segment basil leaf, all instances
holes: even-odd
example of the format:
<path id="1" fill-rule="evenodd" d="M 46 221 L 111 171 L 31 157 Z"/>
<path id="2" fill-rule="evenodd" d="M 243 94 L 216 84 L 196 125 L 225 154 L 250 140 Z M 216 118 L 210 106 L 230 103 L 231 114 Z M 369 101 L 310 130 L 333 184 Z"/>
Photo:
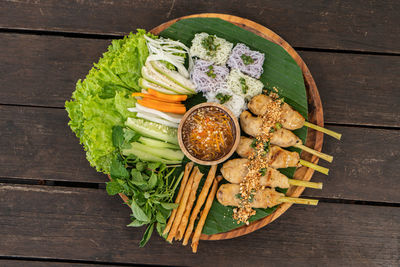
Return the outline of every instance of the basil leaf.
<path id="1" fill-rule="evenodd" d="M 131 173 L 132 177 L 132 180 L 133 184 L 138 185 L 142 185 L 146 184 L 146 181 L 144 180 L 140 171 L 136 169 L 132 169 Z"/>
<path id="2" fill-rule="evenodd" d="M 160 203 L 162 207 L 168 210 L 170 210 L 178 208 L 179 204 L 177 203 L 168 203 L 162 202 Z"/>
<path id="3" fill-rule="evenodd" d="M 157 175 L 158 174 L 152 173 L 149 180 L 148 181 L 148 190 L 153 189 L 157 184 Z"/>
<path id="4" fill-rule="evenodd" d="M 115 195 L 122 192 L 123 190 L 122 186 L 118 183 L 119 182 L 114 180 L 110 182 L 107 182 L 106 185 L 106 190 L 109 195 Z"/>
<path id="5" fill-rule="evenodd" d="M 167 236 L 167 234 L 163 235 L 163 232 L 165 228 L 166 224 L 158 223 L 157 223 L 156 227 L 157 231 L 159 234 L 161 236 L 165 239 Z"/>
<path id="6" fill-rule="evenodd" d="M 154 223 L 153 223 L 149 225 L 146 230 L 142 239 L 139 244 L 140 247 L 144 247 L 149 240 L 151 236 L 154 229 Z"/>
<path id="7" fill-rule="evenodd" d="M 166 223 L 166 219 L 160 211 L 157 211 L 156 216 L 156 218 L 157 222 L 165 224 Z"/>
<path id="8" fill-rule="evenodd" d="M 133 198 L 132 200 L 131 209 L 134 217 L 138 220 L 142 221 L 147 223 L 151 221 L 150 220 L 148 216 L 145 213 L 139 206 Z"/>
<path id="9" fill-rule="evenodd" d="M 116 179 L 114 178 L 128 179 L 130 178 L 130 174 L 129 173 L 124 166 L 119 160 L 115 158 L 115 159 L 112 160 L 110 167 L 110 174 L 111 178 Z"/>
<path id="10" fill-rule="evenodd" d="M 113 144 L 116 148 L 120 148 L 122 145 L 124 141 L 124 135 L 123 128 L 120 126 L 113 126 L 112 129 L 112 140 Z"/>
<path id="11" fill-rule="evenodd" d="M 129 225 L 128 223 L 127 227 L 138 227 L 142 226 L 146 224 L 146 222 L 144 222 L 134 219 L 136 220 L 133 220 Z"/>

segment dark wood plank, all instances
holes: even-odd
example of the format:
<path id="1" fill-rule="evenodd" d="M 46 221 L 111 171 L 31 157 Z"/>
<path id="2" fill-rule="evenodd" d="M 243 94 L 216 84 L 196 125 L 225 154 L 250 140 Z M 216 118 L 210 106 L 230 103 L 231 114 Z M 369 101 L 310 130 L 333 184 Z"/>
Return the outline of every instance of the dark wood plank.
<path id="1" fill-rule="evenodd" d="M 152 237 L 148 245 L 141 249 L 137 246 L 144 229 L 134 229 L 125 227 L 129 220 L 129 209 L 123 206 L 119 197 L 108 197 L 104 191 L 96 189 L 59 188 L 36 186 L 15 186 L 1 184 L 0 189 L 0 233 L 2 237 L 0 243 L 0 253 L 3 257 L 8 255 L 112 262 L 157 264 L 195 266 L 238 266 L 249 265 L 253 266 L 269 264 L 282 266 L 351 265 L 375 265 L 394 266 L 399 264 L 399 256 L 398 244 L 400 229 L 400 215 L 399 208 L 362 205 L 351 205 L 322 203 L 316 207 L 294 206 L 277 221 L 254 233 L 235 239 L 200 243 L 198 255 L 191 254 L 190 247 L 183 247 L 177 243 L 170 245 L 156 235 Z"/>
<path id="2" fill-rule="evenodd" d="M 170 19 L 196 13 L 207 13 L 212 12 L 230 14 L 250 19 L 270 28 L 278 33 L 294 46 L 321 48 L 400 53 L 400 34 L 398 12 L 400 7 L 398 1 L 383 2 L 379 1 L 371 1 L 367 3 L 361 0 L 351 1 L 320 2 L 316 1 L 254 1 L 250 2 L 236 1 L 177 1 L 173 0 L 165 1 L 104 1 L 100 2 L 86 1 L 57 1 L 53 0 L 41 1 L 1 1 L 0 8 L 0 27 L 10 29 L 26 29 L 119 35 L 125 34 L 139 27 L 150 29 Z"/>
<path id="3" fill-rule="evenodd" d="M 0 141 L 0 177 L 90 182 L 103 182 L 107 180 L 105 176 L 94 171 L 89 165 L 85 158 L 85 153 L 78 143 L 79 142 L 67 125 L 68 120 L 66 112 L 61 109 L 35 108 L 8 106 L 0 106 L 0 127 L 2 137 Z M 321 175 L 316 173 L 313 179 L 325 182 L 325 187 L 322 191 L 316 190 L 307 191 L 307 194 L 320 197 L 400 203 L 400 197 L 398 193 L 400 189 L 399 176 L 395 162 L 399 157 L 400 131 L 353 127 L 329 127 L 344 134 L 341 142 L 329 137 L 325 138 L 323 151 L 334 156 L 334 162 L 330 164 L 320 161 L 321 165 L 331 168 L 330 176 Z"/>
<path id="4" fill-rule="evenodd" d="M 16 107 L 0 106 L 0 123 L 1 127 L 0 152 L 0 177 L 39 179 L 62 180 L 85 182 L 103 182 L 108 179 L 105 175 L 98 173 L 90 166 L 86 159 L 83 149 L 79 144 L 78 140 L 69 128 L 68 124 L 68 117 L 66 111 L 62 109 Z"/>
<path id="5" fill-rule="evenodd" d="M 0 259 L 0 266 L 5 267 L 30 266 L 29 267 L 61 267 L 77 266 L 75 267 L 92 267 L 97 266 L 101 267 L 108 266 L 106 267 L 118 266 L 122 266 L 120 265 L 106 264 L 92 263 L 94 264 L 87 263 L 65 262 L 47 261 L 39 260 L 17 260 L 19 259 L 11 260 L 6 260 Z"/>
<path id="6" fill-rule="evenodd" d="M 354 127 L 347 127 L 329 126 L 330 129 L 337 131 L 343 134 L 343 139 L 339 142 L 327 136 L 324 139 L 323 151 L 334 156 L 334 161 L 330 164 L 320 160 L 318 164 L 330 168 L 330 172 L 329 177 L 315 172 L 312 181 L 324 182 L 324 186 L 322 190 L 311 190 L 309 189 L 304 192 L 304 196 L 323 197 L 342 199 L 361 200 L 400 203 L 400 186 L 398 182 L 400 178 L 396 163 L 400 157 L 400 131 L 396 130 L 388 130 Z"/>
<path id="7" fill-rule="evenodd" d="M 2 41 L 0 45 L 0 59 L 3 63 L 0 67 L 0 73 L 4 73 L 0 93 L 0 104 L 14 104 L 63 107 L 65 100 L 70 98 L 77 79 L 85 77 L 92 65 L 106 49 L 110 41 L 89 39 L 7 34 L 2 34 Z M 320 92 L 323 103 L 325 119 L 329 122 L 344 124 L 375 125 L 400 127 L 400 91 L 396 89 L 400 81 L 400 65 L 397 57 L 313 52 L 302 52 L 301 55 L 311 70 Z"/>

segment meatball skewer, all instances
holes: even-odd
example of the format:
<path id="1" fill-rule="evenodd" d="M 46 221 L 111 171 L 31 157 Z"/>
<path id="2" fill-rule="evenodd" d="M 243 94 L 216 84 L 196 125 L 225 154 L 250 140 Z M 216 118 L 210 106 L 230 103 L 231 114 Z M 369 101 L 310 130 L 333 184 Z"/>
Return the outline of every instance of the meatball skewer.
<path id="1" fill-rule="evenodd" d="M 289 130 L 293 130 L 301 128 L 304 126 L 311 128 L 329 135 L 339 140 L 341 139 L 341 134 L 324 128 L 306 121 L 304 117 L 290 106 L 286 103 L 283 103 L 282 108 L 281 124 L 285 128 Z M 261 95 L 254 96 L 248 104 L 248 108 L 249 108 L 251 112 L 257 115 L 263 115 L 268 112 L 267 108 L 268 104 L 274 100 L 271 97 L 263 94 L 259 94 Z"/>
<path id="2" fill-rule="evenodd" d="M 309 188 L 322 189 L 322 183 L 317 183 L 299 180 L 289 178 L 275 169 L 270 167 L 267 167 L 263 170 L 263 174 L 260 178 L 260 185 L 275 188 L 275 187 L 284 188 L 289 188 L 290 185 L 307 187 Z M 248 159 L 241 158 L 237 158 L 228 161 L 224 163 L 221 169 L 221 172 L 224 178 L 231 183 L 236 184 L 240 184 L 244 179 L 248 172 Z"/>
<path id="3" fill-rule="evenodd" d="M 317 151 L 305 146 L 302 142 L 300 138 L 290 131 L 284 128 L 280 128 L 276 130 L 274 128 L 270 128 L 273 129 L 272 135 L 270 140 L 271 144 L 276 145 L 282 147 L 288 147 L 292 146 L 303 150 L 309 153 L 317 156 L 329 162 L 333 162 L 333 157 L 324 153 Z M 243 111 L 240 116 L 240 121 L 241 127 L 245 133 L 255 137 L 259 134 L 264 130 L 262 126 L 263 125 L 262 118 L 254 116 L 248 111 Z"/>
<path id="4" fill-rule="evenodd" d="M 283 149 L 277 146 L 270 146 L 268 151 L 266 151 L 265 157 L 267 158 L 270 167 L 277 169 L 282 168 L 303 166 L 311 168 L 326 175 L 329 173 L 329 169 L 312 163 L 304 160 L 300 159 L 300 155 L 296 152 L 291 152 Z M 248 138 L 241 135 L 239 144 L 236 150 L 240 157 L 249 158 L 254 152 L 254 148 L 252 147 L 254 139 Z"/>

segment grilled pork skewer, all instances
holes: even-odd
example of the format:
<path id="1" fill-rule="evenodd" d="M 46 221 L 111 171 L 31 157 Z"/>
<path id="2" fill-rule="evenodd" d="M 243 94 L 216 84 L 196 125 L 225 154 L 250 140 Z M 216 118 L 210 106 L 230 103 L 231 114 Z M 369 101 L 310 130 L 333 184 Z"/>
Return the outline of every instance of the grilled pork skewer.
<path id="1" fill-rule="evenodd" d="M 318 189 L 322 189 L 322 183 L 315 183 L 306 181 L 291 179 L 287 177 L 274 168 L 266 167 L 264 175 L 260 177 L 260 185 L 274 188 L 276 187 L 285 188 L 289 188 L 290 185 L 300 186 Z M 231 183 L 238 184 L 242 182 L 248 172 L 248 159 L 241 158 L 237 158 L 228 161 L 224 163 L 221 169 L 221 172 L 224 178 Z"/>
<path id="2" fill-rule="evenodd" d="M 283 103 L 282 108 L 281 124 L 285 128 L 291 130 L 302 128 L 304 126 L 320 131 L 333 137 L 339 140 L 341 139 L 341 134 L 335 132 L 316 125 L 309 122 L 305 121 L 304 117 L 298 112 L 293 109 L 287 103 Z M 252 98 L 250 102 L 248 103 L 248 107 L 252 113 L 258 115 L 262 115 L 269 111 L 267 109 L 268 104 L 274 100 L 272 98 L 264 94 L 260 94 Z"/>
<path id="3" fill-rule="evenodd" d="M 328 175 L 329 169 L 322 167 L 304 160 L 300 159 L 300 155 L 296 152 L 291 152 L 283 149 L 277 146 L 270 146 L 268 153 L 267 152 L 265 156 L 269 162 L 269 166 L 276 169 L 282 168 L 303 166 L 311 168 L 320 172 L 324 174 Z M 248 138 L 241 135 L 239 144 L 236 150 L 240 157 L 247 158 L 253 154 L 254 150 L 252 146 L 254 139 Z"/>
<path id="4" fill-rule="evenodd" d="M 273 189 L 267 188 L 256 191 L 249 205 L 253 208 L 266 208 L 273 207 L 283 202 L 287 202 L 299 204 L 316 205 L 318 204 L 318 200 L 287 197 L 286 198 L 284 194 L 277 192 Z M 227 206 L 240 206 L 240 185 L 236 184 L 224 184 L 220 186 L 217 192 L 217 199 L 222 205 Z"/>
<path id="5" fill-rule="evenodd" d="M 307 152 L 317 156 L 329 162 L 332 162 L 333 158 L 332 156 L 323 153 L 312 149 L 303 145 L 301 139 L 297 137 L 294 133 L 284 128 L 280 128 L 272 133 L 270 141 L 271 144 L 276 145 L 282 147 L 289 147 L 291 146 L 299 148 Z M 243 111 L 240 116 L 240 121 L 241 127 L 245 133 L 255 137 L 260 134 L 265 130 L 269 131 L 271 129 L 263 129 L 262 124 L 263 126 L 262 118 L 254 116 L 248 111 Z"/>

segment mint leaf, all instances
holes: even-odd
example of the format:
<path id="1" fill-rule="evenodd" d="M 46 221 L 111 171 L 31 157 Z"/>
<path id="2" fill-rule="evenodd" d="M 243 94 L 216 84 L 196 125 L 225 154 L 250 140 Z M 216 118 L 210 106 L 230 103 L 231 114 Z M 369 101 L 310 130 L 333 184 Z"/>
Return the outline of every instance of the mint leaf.
<path id="1" fill-rule="evenodd" d="M 123 189 L 119 183 L 117 181 L 113 180 L 114 181 L 108 182 L 106 184 L 106 190 L 109 195 L 115 195 L 122 192 L 123 190 Z"/>
<path id="2" fill-rule="evenodd" d="M 138 220 L 141 221 L 146 222 L 144 223 L 149 223 L 150 221 L 149 217 L 145 214 L 145 213 L 139 206 L 133 198 L 132 200 L 131 209 L 134 217 Z"/>
<path id="3" fill-rule="evenodd" d="M 144 247 L 149 240 L 151 236 L 154 229 L 154 223 L 150 224 L 147 228 L 141 241 L 140 242 L 139 246 L 142 247 Z"/>
<path id="4" fill-rule="evenodd" d="M 111 178 L 116 179 L 114 178 L 129 179 L 130 175 L 129 173 L 124 166 L 118 159 L 114 158 L 111 163 L 110 168 L 110 174 Z"/>
<path id="5" fill-rule="evenodd" d="M 168 210 L 172 210 L 173 209 L 178 208 L 179 204 L 177 203 L 168 203 L 162 202 L 160 203 L 162 207 Z"/>
<path id="6" fill-rule="evenodd" d="M 139 227 L 146 224 L 146 222 L 144 222 L 134 219 L 136 220 L 133 220 L 129 225 L 128 223 L 127 227 Z"/>

